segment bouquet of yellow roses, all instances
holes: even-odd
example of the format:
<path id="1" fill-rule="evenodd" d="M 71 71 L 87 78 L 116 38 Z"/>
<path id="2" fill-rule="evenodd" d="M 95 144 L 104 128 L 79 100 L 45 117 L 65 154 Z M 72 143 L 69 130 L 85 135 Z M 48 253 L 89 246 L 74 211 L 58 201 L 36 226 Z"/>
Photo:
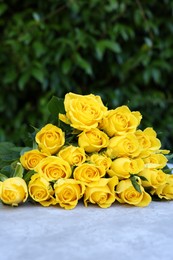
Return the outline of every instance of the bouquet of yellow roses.
<path id="1" fill-rule="evenodd" d="M 90 203 L 106 208 L 117 202 L 143 207 L 148 205 L 154 197 L 169 200 L 173 199 L 173 178 L 167 166 L 169 150 L 161 150 L 161 143 L 157 136 L 156 132 L 150 127 L 143 130 L 137 129 L 143 116 L 137 111 L 132 111 L 126 106 L 122 106 L 109 110 L 103 103 L 100 96 L 92 95 L 79 95 L 72 93 L 67 93 L 64 100 L 53 96 L 48 106 L 52 116 L 52 122 L 47 124 L 40 129 L 36 129 L 33 139 L 33 145 L 29 147 L 15 147 L 13 144 L 4 142 L 0 144 L 0 200 L 5 204 L 16 206 L 20 203 L 30 200 L 45 206 L 57 205 L 66 209 L 72 209 L 78 204 L 79 200 L 83 200 L 85 207 Z"/>

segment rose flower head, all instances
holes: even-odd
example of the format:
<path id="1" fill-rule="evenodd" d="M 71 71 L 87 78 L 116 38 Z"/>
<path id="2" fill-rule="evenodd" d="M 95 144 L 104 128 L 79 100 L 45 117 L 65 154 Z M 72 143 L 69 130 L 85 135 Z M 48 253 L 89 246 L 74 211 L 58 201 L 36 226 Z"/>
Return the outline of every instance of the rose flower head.
<path id="1" fill-rule="evenodd" d="M 85 162 L 86 160 L 86 156 L 85 151 L 82 147 L 72 146 L 74 145 L 70 145 L 66 147 L 64 147 L 59 151 L 58 156 L 66 161 L 72 166 L 77 166 Z"/>
<path id="2" fill-rule="evenodd" d="M 4 182 L 0 182 L 0 200 L 5 204 L 11 205 L 14 206 L 18 206 L 18 204 L 26 201 L 28 196 L 28 192 L 26 183 L 25 182 L 22 178 L 18 177 L 7 178 Z"/>
<path id="3" fill-rule="evenodd" d="M 80 165 L 74 169 L 73 175 L 74 179 L 75 179 L 84 183 L 87 185 L 89 183 L 94 182 L 92 181 L 97 181 L 102 177 L 105 175 L 106 171 L 104 166 L 99 166 L 94 164 L 88 163 L 82 163 L 84 164 Z"/>
<path id="4" fill-rule="evenodd" d="M 65 142 L 65 136 L 64 132 L 60 128 L 56 126 L 51 124 L 48 124 L 42 128 L 36 135 L 36 138 L 35 138 L 40 150 L 43 152 L 53 155 L 53 154 L 57 153 L 64 144 Z"/>
<path id="5" fill-rule="evenodd" d="M 115 176 L 116 176 L 120 179 L 126 179 L 130 177 L 130 174 L 137 174 L 143 170 L 144 168 L 144 163 L 142 159 L 140 158 L 136 158 L 134 159 L 126 157 L 122 157 L 114 160 L 113 161 L 109 170 L 108 169 L 108 174 L 110 177 Z"/>
<path id="6" fill-rule="evenodd" d="M 84 196 L 84 203 L 86 207 L 88 203 L 89 202 L 93 204 L 97 204 L 101 207 L 103 208 L 107 208 L 111 206 L 111 205 L 115 200 L 115 193 L 114 191 L 115 187 L 118 183 L 118 178 L 115 176 L 111 178 L 102 178 L 98 181 L 97 182 L 93 182 L 87 185 L 86 190 Z"/>
<path id="7" fill-rule="evenodd" d="M 107 155 L 108 156 L 113 159 L 113 158 L 122 157 L 128 157 L 133 158 L 138 157 L 142 149 L 135 134 L 131 133 L 128 133 L 122 136 L 116 136 L 111 138 L 108 145 L 106 153 Z"/>
<path id="8" fill-rule="evenodd" d="M 22 156 L 21 154 L 20 161 L 23 167 L 27 170 L 34 170 L 39 163 L 42 159 L 48 156 L 46 153 L 43 153 L 36 149 L 32 150 L 25 152 Z"/>
<path id="9" fill-rule="evenodd" d="M 158 140 L 156 132 L 152 129 L 154 128 L 149 127 L 144 130 L 145 131 L 139 130 L 138 129 L 135 133 L 136 136 L 140 145 L 141 149 L 140 155 L 139 156 L 144 158 L 148 156 L 154 152 L 160 151 L 159 150 L 161 146 L 161 143 L 159 139 Z"/>
<path id="10" fill-rule="evenodd" d="M 107 111 L 107 107 L 104 106 L 100 97 L 101 96 L 96 96 L 92 94 L 86 95 L 80 95 L 72 93 L 69 93 L 65 95 L 64 105 L 65 107 L 66 115 L 60 114 L 59 115 L 59 119 L 64 122 L 71 125 L 71 127 L 72 127 L 79 130 L 83 130 L 87 129 L 96 128 L 101 121 L 103 117 L 105 112 Z"/>
<path id="11" fill-rule="evenodd" d="M 78 144 L 79 146 L 84 148 L 85 151 L 89 153 L 94 152 L 98 152 L 102 149 L 107 147 L 109 142 L 109 139 L 107 135 L 102 131 L 101 131 L 97 128 L 92 128 L 94 129 L 85 130 L 81 133 L 79 135 L 78 140 Z"/>
<path id="12" fill-rule="evenodd" d="M 120 181 L 116 187 L 115 195 L 117 200 L 121 203 L 125 203 L 136 206 L 142 207 L 149 206 L 147 205 L 151 202 L 151 198 L 150 196 L 144 189 L 139 178 L 138 179 L 138 183 L 140 187 L 141 192 L 138 191 L 134 188 L 130 179 L 122 180 Z"/>
<path id="13" fill-rule="evenodd" d="M 161 185 L 165 185 L 167 180 L 168 175 L 165 173 L 160 169 L 144 168 L 145 169 L 141 171 L 138 175 L 145 178 L 147 180 L 142 180 L 142 184 L 144 187 L 148 187 L 157 188 Z"/>
<path id="14" fill-rule="evenodd" d="M 32 176 L 30 181 L 28 185 L 29 193 L 31 197 L 34 201 L 38 202 L 43 206 L 48 207 L 46 206 L 54 205 L 57 203 L 54 197 L 53 198 L 54 193 L 53 189 L 51 185 L 48 180 L 47 181 L 44 177 L 37 173 Z"/>
<path id="15" fill-rule="evenodd" d="M 56 201 L 60 204 L 60 206 L 66 209 L 73 209 L 77 204 L 80 198 L 82 198 L 83 195 L 85 190 L 85 185 L 82 183 L 76 180 L 72 179 L 59 179 L 54 185 Z"/>
<path id="16" fill-rule="evenodd" d="M 108 156 L 107 157 L 105 153 L 94 153 L 89 157 L 89 161 L 97 165 L 103 166 L 104 167 L 106 172 L 107 172 L 110 167 L 112 163 L 112 161 Z"/>
<path id="17" fill-rule="evenodd" d="M 152 168 L 161 169 L 165 167 L 168 161 L 168 159 L 162 154 L 157 153 L 155 154 L 151 154 L 147 157 L 143 159 L 146 168 Z"/>
<path id="18" fill-rule="evenodd" d="M 165 184 L 159 186 L 155 189 L 152 189 L 151 193 L 152 195 L 156 195 L 161 199 L 172 200 L 173 198 L 173 175 L 171 174 L 172 175 L 168 175 L 167 179 Z"/>
<path id="19" fill-rule="evenodd" d="M 45 158 L 37 165 L 36 169 L 36 172 L 43 176 L 43 177 L 49 181 L 55 181 L 61 178 L 69 178 L 71 175 L 72 171 L 70 166 L 68 162 L 61 158 L 56 156 L 49 156 Z"/>
<path id="20" fill-rule="evenodd" d="M 138 125 L 139 125 L 142 118 L 142 116 L 139 111 L 133 112 L 131 112 L 129 108 L 126 106 L 122 106 L 112 110 L 108 110 L 105 115 L 102 122 L 101 121 L 100 127 L 111 137 L 119 135 L 123 135 L 126 133 L 133 133 L 135 132 Z"/>

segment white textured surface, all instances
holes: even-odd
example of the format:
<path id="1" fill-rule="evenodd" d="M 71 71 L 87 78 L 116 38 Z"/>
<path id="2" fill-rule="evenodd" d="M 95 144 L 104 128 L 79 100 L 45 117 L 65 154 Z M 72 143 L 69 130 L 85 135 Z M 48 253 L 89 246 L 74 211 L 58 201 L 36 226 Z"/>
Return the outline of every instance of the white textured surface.
<path id="1" fill-rule="evenodd" d="M 139 208 L 116 204 L 107 209 L 102 209 L 98 207 L 90 205 L 87 209 L 81 204 L 74 209 L 69 211 L 56 207 L 45 208 L 28 204 L 16 208 L 0 205 L 0 260 L 50 260 L 54 259 L 61 260 L 81 260 L 85 259 L 94 260 L 106 259 L 111 260 L 139 259 L 156 260 L 173 260 L 173 202 L 169 202 L 152 202 L 147 208 Z"/>

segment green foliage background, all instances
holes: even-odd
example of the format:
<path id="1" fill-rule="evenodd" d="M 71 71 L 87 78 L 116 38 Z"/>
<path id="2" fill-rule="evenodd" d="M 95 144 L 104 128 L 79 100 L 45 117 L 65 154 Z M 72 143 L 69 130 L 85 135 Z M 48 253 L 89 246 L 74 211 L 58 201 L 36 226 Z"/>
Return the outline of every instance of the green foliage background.
<path id="1" fill-rule="evenodd" d="M 0 0 L 0 87 L 1 91 L 0 98 L 0 141 L 13 141 L 20 145 L 26 132 L 31 130 L 30 126 L 40 127 L 47 122 L 49 115 L 47 108 L 47 104 L 53 94 L 62 98 L 69 91 L 82 94 L 100 94 L 105 104 L 112 108 L 126 103 L 132 110 L 139 110 L 143 116 L 141 127 L 153 126 L 157 131 L 164 148 L 173 149 L 173 139 L 172 135 L 173 127 L 173 40 L 173 0 L 156 1 L 132 0 L 55 0 L 43 1 L 12 0 L 6 1 Z"/>

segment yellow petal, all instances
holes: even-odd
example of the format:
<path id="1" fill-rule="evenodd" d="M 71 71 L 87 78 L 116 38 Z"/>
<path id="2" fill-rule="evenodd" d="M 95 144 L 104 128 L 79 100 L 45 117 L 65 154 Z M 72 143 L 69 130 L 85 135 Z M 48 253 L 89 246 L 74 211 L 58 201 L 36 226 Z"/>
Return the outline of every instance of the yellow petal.
<path id="1" fill-rule="evenodd" d="M 119 180 L 118 182 L 118 178 L 119 177 L 115 176 L 111 178 L 110 177 L 108 184 L 109 187 L 111 192 L 114 193 L 115 189 L 115 186 L 118 184 Z"/>
<path id="2" fill-rule="evenodd" d="M 151 201 L 151 197 L 147 192 L 143 192 L 143 198 L 140 202 L 140 203 L 135 206 L 144 207 L 145 207 L 149 205 Z"/>
<path id="3" fill-rule="evenodd" d="M 51 205 L 56 205 L 57 204 L 57 200 L 56 202 L 55 198 L 52 197 L 48 200 L 38 202 L 42 205 L 42 206 L 47 207 Z"/>
<path id="4" fill-rule="evenodd" d="M 59 114 L 59 119 L 66 124 L 70 124 L 70 122 L 66 115 L 62 114 Z"/>
<path id="5" fill-rule="evenodd" d="M 120 193 L 132 186 L 131 180 L 127 179 L 128 180 L 123 180 L 119 182 L 116 188 L 116 193 Z"/>

